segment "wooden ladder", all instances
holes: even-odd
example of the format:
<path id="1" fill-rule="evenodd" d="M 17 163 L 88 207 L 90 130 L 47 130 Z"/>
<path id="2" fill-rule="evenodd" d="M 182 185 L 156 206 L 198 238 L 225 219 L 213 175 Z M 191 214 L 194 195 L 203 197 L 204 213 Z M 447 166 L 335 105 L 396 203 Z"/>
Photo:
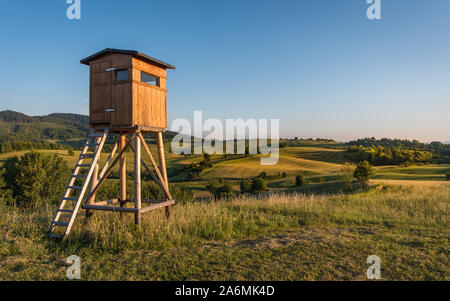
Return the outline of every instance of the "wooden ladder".
<path id="1" fill-rule="evenodd" d="M 93 173 L 94 169 L 100 158 L 101 151 L 106 140 L 109 131 L 107 128 L 99 130 L 95 129 L 90 129 L 87 138 L 71 176 L 61 201 L 52 220 L 48 236 L 55 238 L 60 238 L 65 239 L 70 232 L 88 186 Z M 57 226 L 62 227 L 63 231 L 61 234 L 53 233 Z M 93 161 L 87 164 L 82 164 L 85 159 Z"/>

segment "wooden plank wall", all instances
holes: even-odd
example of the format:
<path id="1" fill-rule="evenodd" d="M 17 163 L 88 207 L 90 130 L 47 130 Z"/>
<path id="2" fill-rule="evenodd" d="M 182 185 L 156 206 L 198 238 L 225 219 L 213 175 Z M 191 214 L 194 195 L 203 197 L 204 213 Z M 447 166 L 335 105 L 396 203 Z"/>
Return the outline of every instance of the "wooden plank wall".
<path id="1" fill-rule="evenodd" d="M 110 54 L 111 62 L 111 68 L 114 68 L 118 70 L 123 69 L 128 69 L 128 80 L 124 81 L 115 81 L 115 72 L 110 72 L 111 82 L 111 103 L 115 110 L 115 112 L 110 113 L 110 122 L 111 126 L 129 126 L 132 122 L 132 74 L 131 70 L 132 64 L 132 57 L 128 55 L 118 54 Z"/>
<path id="2" fill-rule="evenodd" d="M 110 99 L 109 74 L 105 70 L 109 67 L 109 62 L 108 58 L 102 57 L 96 60 L 95 60 L 90 63 L 90 125 L 105 123 L 109 123 L 109 115 L 103 110 L 110 106 Z"/>
<path id="3" fill-rule="evenodd" d="M 166 81 L 166 72 L 165 68 L 155 66 L 132 57 L 131 55 L 117 54 L 106 54 L 90 63 L 90 125 L 107 124 L 114 127 L 128 127 L 139 125 L 160 128 L 167 128 Z M 159 78 L 160 87 L 141 82 L 141 70 Z M 110 68 L 114 68 L 117 70 L 124 69 L 128 69 L 128 80 L 119 82 L 115 80 L 115 71 L 105 71 Z M 106 112 L 105 109 L 114 109 L 114 112 Z"/>
<path id="4" fill-rule="evenodd" d="M 120 54 L 108 54 L 90 62 L 90 125 L 103 124 L 109 124 L 112 126 L 129 126 L 132 121 L 131 117 L 132 101 L 131 97 L 132 93 L 131 88 L 131 56 Z M 117 82 L 115 79 L 115 71 L 105 71 L 110 68 L 123 69 L 128 69 L 129 73 L 128 80 Z M 116 112 L 106 112 L 105 109 L 114 109 Z"/>
<path id="5" fill-rule="evenodd" d="M 167 128 L 166 96 L 166 70 L 164 69 L 133 58 L 133 79 L 132 77 L 133 85 L 133 124 L 163 128 Z M 159 77 L 160 86 L 159 87 L 141 82 L 141 70 L 152 75 Z"/>

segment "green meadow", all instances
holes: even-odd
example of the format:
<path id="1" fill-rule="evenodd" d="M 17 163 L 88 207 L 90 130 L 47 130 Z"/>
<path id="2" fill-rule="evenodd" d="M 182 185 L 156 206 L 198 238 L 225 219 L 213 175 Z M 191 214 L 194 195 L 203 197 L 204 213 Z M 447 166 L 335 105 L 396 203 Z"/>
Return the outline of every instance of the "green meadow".
<path id="1" fill-rule="evenodd" d="M 45 235 L 55 209 L 52 205 L 29 209 L 14 208 L 3 204 L 0 209 L 0 280 L 65 280 L 67 265 L 64 259 L 73 254 L 80 256 L 82 263 L 82 279 L 87 280 L 366 280 L 367 256 L 376 255 L 381 258 L 382 280 L 449 280 L 449 236 L 450 182 L 444 177 L 450 170 L 450 165 L 388 166 L 377 167 L 369 185 L 349 191 L 341 180 L 340 171 L 346 161 L 344 150 L 318 146 L 280 148 L 279 163 L 273 166 L 260 166 L 260 155 L 210 156 L 211 166 L 201 171 L 197 180 L 189 180 L 187 166 L 204 160 L 201 156 L 184 156 L 167 153 L 168 171 L 172 184 L 191 191 L 194 197 L 190 202 L 176 203 L 172 220 L 166 220 L 163 209 L 143 215 L 143 227 L 137 228 L 133 223 L 133 216 L 96 212 L 89 222 L 85 221 L 84 212 L 80 212 L 69 240 L 62 242 L 48 239 Z M 268 191 L 258 194 L 238 194 L 240 180 L 257 176 L 262 172 L 274 177 L 267 179 Z M 213 198 L 205 187 L 211 180 L 219 180 L 231 183 L 236 193 L 234 197 L 218 200 Z M 79 153 L 70 156 L 66 150 L 54 150 L 64 159 L 73 167 Z M 295 184 L 295 177 L 298 173 L 304 175 L 307 183 L 299 188 Z M 0 155 L 0 162 L 13 155 L 22 155 L 25 151 Z M 132 170 L 133 154 L 128 152 L 127 167 Z M 104 153 L 101 160 L 105 161 L 108 155 Z M 115 181 L 114 172 L 109 182 Z"/>
<path id="2" fill-rule="evenodd" d="M 225 201 L 207 201 L 176 204 L 172 221 L 167 221 L 162 210 L 144 215 L 143 228 L 134 227 L 132 215 L 123 217 L 114 213 L 96 213 L 90 222 L 86 223 L 81 213 L 70 237 L 65 243 L 48 239 L 45 234 L 54 209 L 50 206 L 25 212 L 3 208 L 0 217 L 1 240 L 0 245 L 0 280 L 64 280 L 67 267 L 64 259 L 73 254 L 80 256 L 82 263 L 82 279 L 87 280 L 365 280 L 366 260 L 371 254 L 381 257 L 381 274 L 383 280 L 449 280 L 450 273 L 448 260 L 450 231 L 449 220 L 450 186 L 442 184 L 438 186 L 412 186 L 374 185 L 365 191 L 351 194 L 315 194 L 287 193 L 240 197 Z"/>

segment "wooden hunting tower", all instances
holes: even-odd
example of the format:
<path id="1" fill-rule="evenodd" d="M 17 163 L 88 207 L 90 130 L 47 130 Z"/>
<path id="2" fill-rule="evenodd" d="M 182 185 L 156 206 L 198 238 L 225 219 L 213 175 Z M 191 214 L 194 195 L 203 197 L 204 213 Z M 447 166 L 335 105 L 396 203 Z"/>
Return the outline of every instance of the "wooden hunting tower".
<path id="1" fill-rule="evenodd" d="M 157 208 L 165 207 L 167 216 L 171 216 L 171 206 L 174 202 L 169 191 L 165 162 L 162 133 L 167 129 L 167 92 L 166 87 L 167 69 L 175 69 L 174 66 L 133 50 L 123 50 L 107 48 L 82 60 L 81 63 L 90 66 L 90 130 L 64 194 L 50 226 L 50 237 L 66 238 L 70 231 L 78 211 L 80 207 L 86 210 L 86 217 L 90 217 L 94 210 L 115 211 L 123 213 L 134 213 L 136 225 L 141 223 L 140 214 Z M 95 195 L 117 162 L 119 162 L 120 192 L 118 199 L 95 202 Z M 146 169 L 152 178 L 162 189 L 165 200 L 141 200 L 141 163 Z M 126 148 L 131 148 L 134 154 L 134 199 L 128 199 L 126 188 Z M 100 172 L 99 170 L 100 154 L 109 133 L 118 133 L 118 140 Z M 156 163 L 142 133 L 155 133 L 159 166 Z M 152 170 L 141 157 L 141 143 L 153 166 Z M 134 202 L 134 208 L 126 207 L 127 202 Z M 59 226 L 63 228 L 63 232 L 55 230 Z M 142 203 L 148 203 L 149 206 L 142 208 Z M 84 197 L 85 193 L 89 188 L 88 195 Z"/>
<path id="2" fill-rule="evenodd" d="M 81 63 L 90 66 L 90 126 L 109 125 L 111 129 L 133 127 L 137 126 L 146 130 L 161 131 L 167 128 L 166 91 L 166 69 L 175 69 L 175 67 L 136 51 L 111 49 L 106 49 L 82 60 Z"/>

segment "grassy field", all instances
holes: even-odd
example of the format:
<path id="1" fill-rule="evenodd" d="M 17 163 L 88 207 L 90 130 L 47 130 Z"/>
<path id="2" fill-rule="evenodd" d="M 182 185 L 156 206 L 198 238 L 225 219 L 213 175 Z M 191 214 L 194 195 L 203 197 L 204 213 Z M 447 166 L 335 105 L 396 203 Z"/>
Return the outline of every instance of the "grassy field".
<path id="1" fill-rule="evenodd" d="M 73 254 L 80 256 L 82 261 L 82 279 L 89 280 L 365 280 L 366 258 L 373 253 L 382 259 L 382 280 L 450 280 L 449 255 L 449 237 L 450 181 L 445 181 L 445 174 L 450 171 L 450 165 L 428 165 L 404 167 L 388 166 L 376 167 L 371 186 L 350 192 L 340 180 L 339 171 L 346 159 L 342 150 L 314 146 L 281 148 L 279 164 L 272 166 L 260 166 L 260 156 L 232 156 L 214 155 L 211 159 L 212 167 L 203 170 L 197 181 L 186 181 L 187 165 L 202 161 L 202 156 L 190 157 L 166 154 L 171 181 L 184 180 L 176 184 L 194 192 L 196 200 L 174 206 L 174 220 L 167 221 L 162 210 L 144 214 L 143 228 L 135 228 L 132 215 L 121 218 L 115 213 L 97 213 L 87 225 L 82 211 L 77 219 L 69 240 L 65 243 L 49 240 L 45 235 L 55 208 L 51 206 L 24 210 L 0 205 L 0 280 L 64 280 L 67 266 L 64 259 Z M 276 177 L 268 181 L 269 192 L 254 196 L 240 196 L 230 200 L 212 201 L 205 187 L 211 179 L 225 179 L 238 191 L 240 179 L 257 176 L 262 170 L 271 175 L 286 173 L 285 177 Z M 69 156 L 66 150 L 47 151 L 57 153 L 72 167 L 80 153 Z M 305 186 L 295 187 L 296 174 L 303 174 L 308 182 Z M 133 161 L 131 152 L 127 161 L 128 171 L 132 171 Z M 0 164 L 8 157 L 26 152 L 0 155 Z M 107 154 L 102 154 L 102 163 L 106 160 Z"/>
<path id="2" fill-rule="evenodd" d="M 130 215 L 121 220 L 117 213 L 96 213 L 91 223 L 85 224 L 82 215 L 78 218 L 70 239 L 64 243 L 50 240 L 44 236 L 54 208 L 41 208 L 25 211 L 2 207 L 0 217 L 0 280 L 64 280 L 67 266 L 64 259 L 73 254 L 80 256 L 82 261 L 82 279 L 89 280 L 342 280 L 364 280 L 368 256 L 374 254 L 381 258 L 382 280 L 450 280 L 449 255 L 449 231 L 450 187 L 446 185 L 424 185 L 417 186 L 375 185 L 370 189 L 351 194 L 309 195 L 295 193 L 269 194 L 257 197 L 241 197 L 230 201 L 179 203 L 174 208 L 174 219 L 168 223 L 162 210 L 144 215 L 143 228 L 135 228 Z"/>
<path id="3" fill-rule="evenodd" d="M 287 178 L 268 180 L 268 187 L 272 190 L 281 190 L 298 191 L 294 184 L 296 174 L 303 174 L 310 183 L 306 188 L 302 188 L 299 192 L 310 191 L 324 192 L 330 189 L 322 189 L 327 185 L 331 187 L 331 192 L 339 192 L 338 186 L 333 183 L 340 180 L 340 171 L 342 164 L 346 162 L 343 150 L 314 146 L 303 146 L 301 147 L 289 147 L 281 148 L 278 164 L 271 166 L 264 166 L 260 165 L 261 155 L 254 155 L 246 157 L 242 155 L 224 157 L 223 155 L 213 155 L 211 159 L 212 167 L 202 171 L 199 175 L 200 179 L 193 181 L 187 180 L 189 169 L 183 168 L 192 163 L 197 163 L 203 160 L 202 156 L 185 157 L 166 152 L 166 157 L 169 180 L 184 188 L 191 190 L 196 197 L 205 197 L 209 195 L 204 188 L 211 179 L 223 179 L 232 183 L 238 190 L 239 180 L 258 176 L 263 171 L 270 175 L 275 175 L 281 173 L 287 173 Z M 407 183 L 411 181 L 436 181 L 440 182 L 445 181 L 445 175 L 450 172 L 450 164 L 431 164 L 425 165 L 404 167 L 398 166 L 385 166 L 375 167 L 375 173 L 372 178 L 378 180 L 396 180 L 395 184 Z M 43 152 L 57 153 L 66 160 L 70 169 L 74 166 L 80 153 L 76 151 L 73 156 L 69 156 L 67 150 L 44 150 Z M 131 181 L 133 166 L 133 153 L 128 153 L 127 166 Z M 25 154 L 26 150 L 7 154 L 0 154 L 0 165 L 7 157 Z M 318 177 L 329 184 L 315 185 L 311 184 L 317 181 Z M 106 161 L 108 153 L 101 153 L 101 165 Z M 118 166 L 113 169 L 112 177 L 117 176 Z M 150 144 L 151 150 L 156 153 L 155 145 Z M 148 158 L 144 153 L 143 159 L 150 165 Z M 147 173 L 143 168 L 143 174 Z"/>
<path id="4" fill-rule="evenodd" d="M 393 167 L 389 166 L 385 167 L 380 167 L 376 169 L 376 173 L 373 178 L 376 179 L 408 180 L 419 180 L 440 181 L 444 181 L 446 173 L 450 173 L 450 165 L 435 165 L 431 164 L 429 165 L 416 166 L 404 167 Z"/>

